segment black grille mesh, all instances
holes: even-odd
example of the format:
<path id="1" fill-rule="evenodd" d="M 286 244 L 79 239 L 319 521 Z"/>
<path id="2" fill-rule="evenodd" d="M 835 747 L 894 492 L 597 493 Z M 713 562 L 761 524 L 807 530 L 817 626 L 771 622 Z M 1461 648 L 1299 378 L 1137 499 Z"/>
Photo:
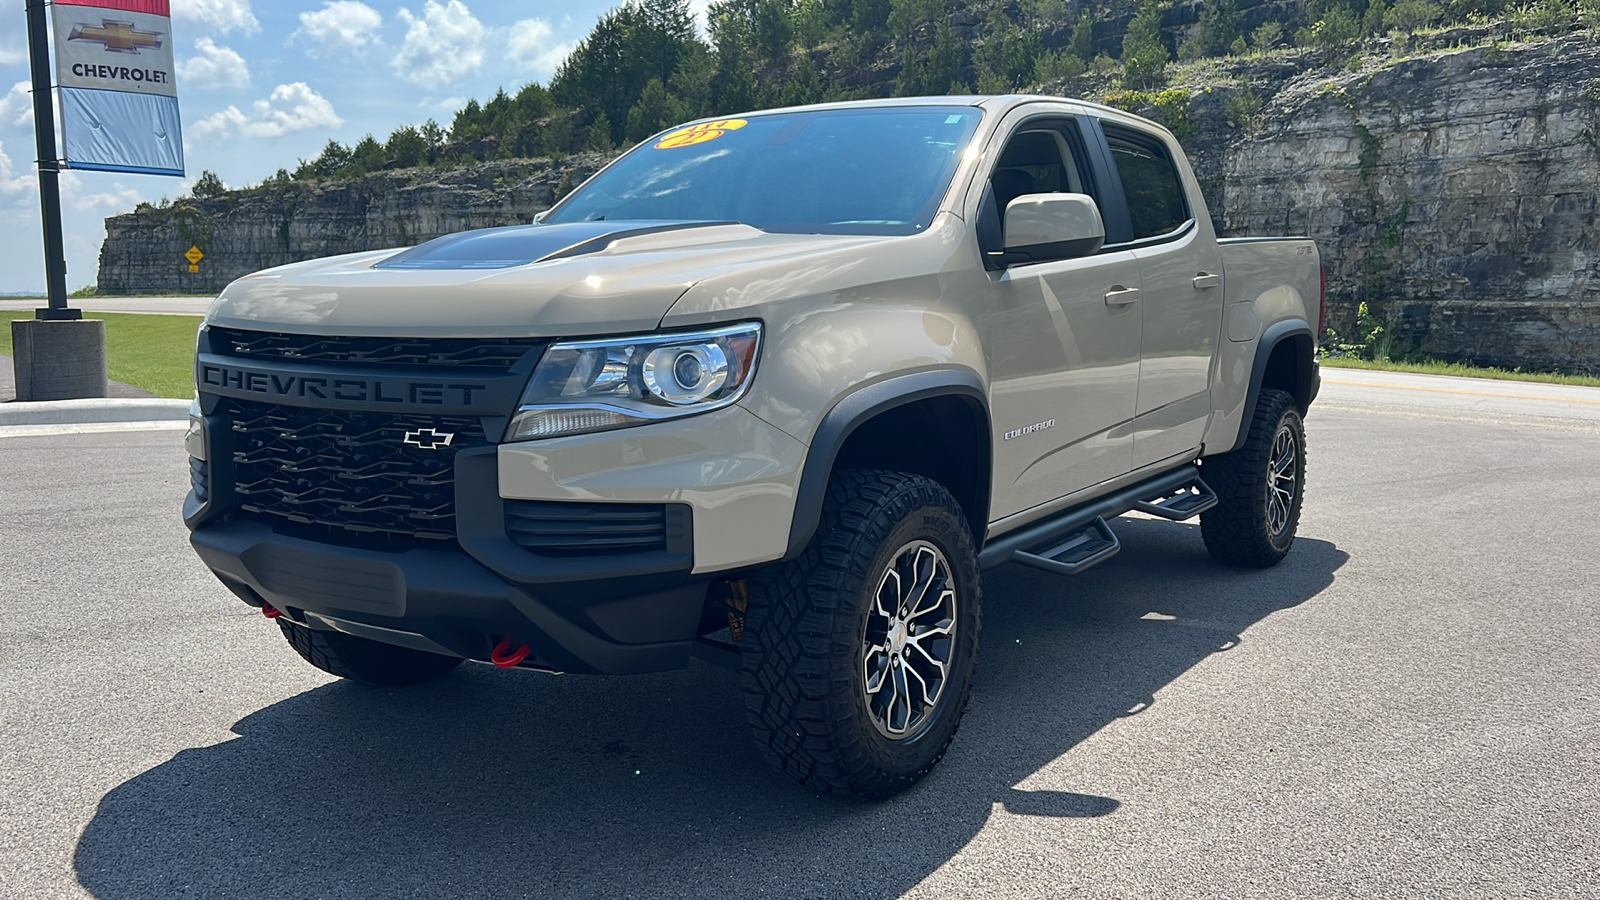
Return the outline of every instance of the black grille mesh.
<path id="1" fill-rule="evenodd" d="M 451 366 L 507 370 L 531 350 L 547 343 L 540 339 L 502 338 L 422 339 L 305 335 L 248 331 L 214 327 L 209 329 L 211 352 L 231 357 L 339 364 L 393 366 Z"/>
<path id="2" fill-rule="evenodd" d="M 231 420 L 236 495 L 242 511 L 302 524 L 325 526 L 351 533 L 396 535 L 428 540 L 446 540 L 455 538 L 454 459 L 456 451 L 489 443 L 476 417 L 409 415 L 306 409 L 230 399 L 223 402 L 221 411 Z M 429 449 L 405 443 L 407 432 L 452 433 L 450 444 Z"/>
<path id="3" fill-rule="evenodd" d="M 547 556 L 577 556 L 599 554 L 669 552 L 674 554 L 687 552 L 692 541 L 689 507 L 679 504 L 623 504 L 510 500 L 505 503 L 507 532 L 514 542 L 531 552 Z"/>

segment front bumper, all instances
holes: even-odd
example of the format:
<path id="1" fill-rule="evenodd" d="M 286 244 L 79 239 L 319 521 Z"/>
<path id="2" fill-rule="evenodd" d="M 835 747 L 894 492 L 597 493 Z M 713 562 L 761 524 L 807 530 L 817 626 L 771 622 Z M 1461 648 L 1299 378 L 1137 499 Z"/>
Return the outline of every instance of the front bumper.
<path id="1" fill-rule="evenodd" d="M 600 674 L 629 674 L 680 668 L 686 665 L 698 628 L 708 584 L 683 572 L 625 576 L 585 582 L 512 583 L 455 544 L 393 553 L 332 545 L 277 533 L 266 523 L 242 519 L 204 524 L 190 538 L 200 557 L 225 585 L 250 604 L 270 603 L 299 625 L 340 630 L 387 642 L 487 661 L 494 642 L 502 638 L 532 648 L 531 665 L 563 671 Z"/>

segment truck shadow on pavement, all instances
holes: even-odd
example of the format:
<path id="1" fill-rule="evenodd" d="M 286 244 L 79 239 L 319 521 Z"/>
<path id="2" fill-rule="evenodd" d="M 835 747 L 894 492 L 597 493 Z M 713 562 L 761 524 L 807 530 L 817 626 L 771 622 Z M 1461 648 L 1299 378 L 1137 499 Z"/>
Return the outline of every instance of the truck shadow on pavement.
<path id="1" fill-rule="evenodd" d="M 1087 793 L 1027 790 L 1016 787 L 1044 766 L 1070 785 L 1073 748 L 1102 727 L 1153 705 L 1155 694 L 1214 653 L 1241 649 L 1241 634 L 1264 617 L 1317 597 L 1348 557 L 1329 542 L 1301 539 L 1286 563 L 1264 573 L 1227 569 L 1208 559 L 1195 527 L 1125 519 L 1117 525 L 1126 547 L 1117 559 L 1072 580 L 1011 566 L 988 572 L 980 671 L 965 722 L 943 764 L 918 787 L 882 805 L 817 795 L 769 772 L 746 733 L 734 674 L 698 664 L 686 671 L 631 679 L 561 677 L 469 667 L 435 683 L 399 692 L 335 682 L 278 702 L 237 722 L 235 740 L 182 753 L 107 793 L 78 843 L 74 863 L 80 883 L 98 898 L 205 897 L 419 897 L 899 896 L 964 849 L 999 807 L 1013 815 L 1070 818 L 1115 815 L 1120 801 Z"/>

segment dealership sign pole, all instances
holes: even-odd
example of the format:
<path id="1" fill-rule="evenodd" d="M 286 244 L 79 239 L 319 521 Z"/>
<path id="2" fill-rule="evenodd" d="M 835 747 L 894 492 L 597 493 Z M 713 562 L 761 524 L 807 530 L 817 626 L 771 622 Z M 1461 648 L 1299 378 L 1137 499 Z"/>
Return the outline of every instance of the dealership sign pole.
<path id="1" fill-rule="evenodd" d="M 62 168 L 178 176 L 184 175 L 183 149 L 174 75 L 169 0 L 54 0 L 52 14 L 63 143 L 61 157 L 57 152 L 45 0 L 26 0 L 48 302 L 33 320 L 14 320 L 12 326 L 17 400 L 52 400 L 104 396 L 107 388 L 103 321 L 83 320 L 81 310 L 67 307 L 65 258 L 60 206 L 59 173 Z"/>
<path id="2" fill-rule="evenodd" d="M 80 319 L 81 311 L 66 306 L 64 243 L 61 220 L 58 175 L 60 164 L 56 153 L 54 112 L 51 96 L 50 64 L 44 0 L 27 0 L 27 14 L 36 137 L 38 178 L 43 222 L 48 307 L 37 311 L 38 319 Z"/>

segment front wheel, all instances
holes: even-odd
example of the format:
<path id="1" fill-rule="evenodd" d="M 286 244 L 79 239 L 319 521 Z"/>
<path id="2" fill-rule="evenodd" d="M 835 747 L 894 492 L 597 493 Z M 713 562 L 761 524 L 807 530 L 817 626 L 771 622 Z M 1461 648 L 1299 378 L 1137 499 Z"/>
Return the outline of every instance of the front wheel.
<path id="1" fill-rule="evenodd" d="M 879 800 L 897 794 L 928 773 L 943 755 L 957 728 L 969 694 L 977 650 L 981 589 L 973 541 L 958 504 L 942 486 L 918 475 L 854 469 L 833 476 L 817 534 L 800 558 L 758 573 L 752 580 L 743 646 L 743 688 L 751 730 L 772 765 L 803 784 Z"/>
<path id="2" fill-rule="evenodd" d="M 1234 451 L 1203 460 L 1202 476 L 1218 497 L 1217 505 L 1201 515 L 1201 528 L 1205 546 L 1214 558 L 1229 565 L 1263 568 L 1275 565 L 1287 555 L 1295 538 L 1304 493 L 1306 449 L 1303 422 L 1294 398 L 1283 390 L 1262 390 L 1243 446 Z"/>

